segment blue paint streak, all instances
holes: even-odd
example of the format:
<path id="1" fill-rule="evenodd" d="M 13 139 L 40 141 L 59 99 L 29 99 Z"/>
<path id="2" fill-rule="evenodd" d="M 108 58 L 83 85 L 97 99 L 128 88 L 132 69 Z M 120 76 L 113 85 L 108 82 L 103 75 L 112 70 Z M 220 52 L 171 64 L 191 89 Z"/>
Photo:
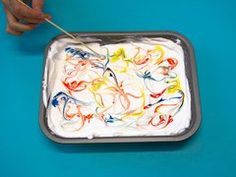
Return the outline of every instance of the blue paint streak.
<path id="1" fill-rule="evenodd" d="M 105 123 L 113 123 L 119 119 L 115 117 L 112 117 L 109 113 L 109 117 L 105 119 Z"/>
<path id="2" fill-rule="evenodd" d="M 92 56 L 93 56 L 95 55 L 91 53 L 80 49 L 70 48 L 72 47 L 67 47 L 66 49 L 65 47 L 65 52 L 70 54 L 74 57 L 76 58 L 80 58 L 86 60 L 84 59 L 88 59 Z"/>
<path id="3" fill-rule="evenodd" d="M 65 115 L 65 110 L 68 104 L 71 103 L 75 105 L 81 105 L 86 106 L 92 103 L 87 102 L 84 102 L 80 100 L 74 98 L 70 96 L 63 92 L 58 92 L 53 98 L 51 104 L 55 107 L 59 106 L 60 104 L 59 105 L 59 100 L 60 98 L 63 102 L 62 105 L 63 103 L 62 107 L 63 105 L 62 113 L 63 111 L 63 116 L 66 120 L 67 119 Z"/>

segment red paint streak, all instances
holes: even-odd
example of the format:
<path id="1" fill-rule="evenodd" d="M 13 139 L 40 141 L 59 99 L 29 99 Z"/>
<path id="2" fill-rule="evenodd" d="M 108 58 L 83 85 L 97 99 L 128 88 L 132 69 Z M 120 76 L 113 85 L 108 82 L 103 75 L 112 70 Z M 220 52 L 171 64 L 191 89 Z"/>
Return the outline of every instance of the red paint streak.
<path id="1" fill-rule="evenodd" d="M 133 62 L 137 65 L 141 65 L 147 63 L 149 60 L 149 58 L 146 58 L 136 61 Z"/>
<path id="2" fill-rule="evenodd" d="M 70 91 L 78 92 L 84 90 L 87 86 L 86 87 L 86 82 L 85 81 L 81 81 L 77 82 L 78 81 L 72 81 L 70 84 L 68 81 L 68 83 L 64 81 L 62 81 L 63 85 Z"/>
<path id="3" fill-rule="evenodd" d="M 173 58 L 168 58 L 166 59 L 167 61 L 171 66 L 170 65 L 171 69 L 172 69 L 176 67 L 178 63 L 177 59 Z"/>
<path id="4" fill-rule="evenodd" d="M 150 124 L 153 126 L 158 126 L 166 122 L 165 121 L 165 120 L 163 115 L 160 115 L 159 118 L 159 122 L 156 124 L 155 125 L 153 121 L 155 117 L 154 117 L 147 123 Z"/>
<path id="5" fill-rule="evenodd" d="M 66 118 L 69 120 L 73 119 L 75 115 L 76 117 L 76 114 L 70 114 L 66 113 Z"/>
<path id="6" fill-rule="evenodd" d="M 151 97 L 154 98 L 159 98 L 162 94 L 163 96 L 163 94 L 166 90 L 168 88 L 165 89 L 159 93 L 150 94 Z"/>
<path id="7" fill-rule="evenodd" d="M 90 123 L 90 121 L 93 117 L 93 114 L 87 114 L 89 115 L 85 115 L 83 116 L 84 120 L 88 120 L 88 123 Z"/>
<path id="8" fill-rule="evenodd" d="M 178 60 L 174 58 L 168 58 L 164 60 L 163 60 L 158 64 L 160 64 L 166 61 L 169 63 L 171 69 L 175 68 L 177 66 L 178 62 Z M 165 72 L 166 71 L 163 71 L 163 75 Z"/>
<path id="9" fill-rule="evenodd" d="M 156 124 L 153 123 L 153 121 L 155 117 L 154 117 L 147 123 L 150 124 L 155 127 L 162 125 L 160 124 L 165 124 L 165 126 L 161 128 L 164 128 L 168 126 L 172 121 L 173 123 L 173 118 L 170 114 L 167 120 L 165 120 L 163 115 L 160 115 L 159 118 L 159 122 Z"/>
<path id="10" fill-rule="evenodd" d="M 167 123 L 163 128 L 167 127 L 172 121 L 173 123 L 173 118 L 170 114 L 167 121 Z"/>

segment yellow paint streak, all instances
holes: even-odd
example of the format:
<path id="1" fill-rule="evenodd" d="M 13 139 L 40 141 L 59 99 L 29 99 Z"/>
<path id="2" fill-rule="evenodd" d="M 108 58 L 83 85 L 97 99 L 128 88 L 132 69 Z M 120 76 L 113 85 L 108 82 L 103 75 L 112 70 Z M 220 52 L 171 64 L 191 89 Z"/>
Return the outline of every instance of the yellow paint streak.
<path id="1" fill-rule="evenodd" d="M 171 94 L 171 93 L 175 93 L 176 91 L 181 90 L 181 87 L 179 78 L 176 79 L 172 81 L 169 82 L 173 84 L 167 89 L 167 92 Z"/>
<path id="2" fill-rule="evenodd" d="M 160 64 L 163 60 L 164 54 L 165 56 L 165 52 L 163 48 L 163 47 L 160 46 L 160 45 L 158 45 L 154 47 L 156 48 L 150 53 L 160 53 L 160 55 L 157 59 L 156 57 L 156 64 Z"/>

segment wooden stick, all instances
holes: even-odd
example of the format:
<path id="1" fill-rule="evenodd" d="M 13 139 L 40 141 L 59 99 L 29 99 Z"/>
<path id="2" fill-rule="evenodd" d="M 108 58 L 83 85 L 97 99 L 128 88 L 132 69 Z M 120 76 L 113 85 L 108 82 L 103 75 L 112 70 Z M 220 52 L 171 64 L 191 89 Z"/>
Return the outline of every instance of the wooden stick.
<path id="1" fill-rule="evenodd" d="M 91 51 L 99 57 L 101 57 L 101 55 L 95 51 L 83 42 L 77 37 L 76 37 L 70 33 L 68 32 L 58 25 L 50 20 L 46 18 L 43 19 L 46 21 L 54 27 L 56 28 L 71 38 L 75 40 Z M 22 1 L 21 0 L 17 0 L 18 2 L 28 8 L 32 8 L 26 4 Z"/>

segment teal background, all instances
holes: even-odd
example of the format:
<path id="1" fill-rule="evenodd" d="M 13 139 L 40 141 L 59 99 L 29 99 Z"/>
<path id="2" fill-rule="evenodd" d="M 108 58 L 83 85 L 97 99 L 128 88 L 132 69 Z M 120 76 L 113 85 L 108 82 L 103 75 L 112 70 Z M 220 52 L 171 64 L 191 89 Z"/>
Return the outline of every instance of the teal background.
<path id="1" fill-rule="evenodd" d="M 42 24 L 39 28 L 20 37 L 11 36 L 5 33 L 6 20 L 1 5 L 0 16 L 0 126 L 0 177 L 45 177 L 54 176 L 58 177 L 83 176 L 89 177 L 102 176 L 112 176 L 116 177 L 129 176 L 139 177 L 144 176 L 160 176 L 171 177 L 175 176 L 188 177 L 203 176 L 226 177 L 235 177 L 236 146 L 235 85 L 236 46 L 235 42 L 236 38 L 236 1 L 230 0 L 203 0 L 193 1 L 181 0 L 177 1 L 173 0 L 147 0 L 143 1 L 127 0 L 112 1 L 104 0 L 74 0 L 66 1 L 60 0 L 54 1 L 46 0 L 45 11 L 53 15 L 53 20 L 70 31 L 126 31 L 171 30 L 180 32 L 190 39 L 195 49 L 202 109 L 202 123 L 199 131 L 188 141 L 176 143 L 146 143 L 124 144 L 76 145 L 61 145 L 53 143 L 44 136 L 40 130 L 38 123 L 39 104 L 43 56 L 45 47 L 49 40 L 60 32 L 46 24 Z"/>

